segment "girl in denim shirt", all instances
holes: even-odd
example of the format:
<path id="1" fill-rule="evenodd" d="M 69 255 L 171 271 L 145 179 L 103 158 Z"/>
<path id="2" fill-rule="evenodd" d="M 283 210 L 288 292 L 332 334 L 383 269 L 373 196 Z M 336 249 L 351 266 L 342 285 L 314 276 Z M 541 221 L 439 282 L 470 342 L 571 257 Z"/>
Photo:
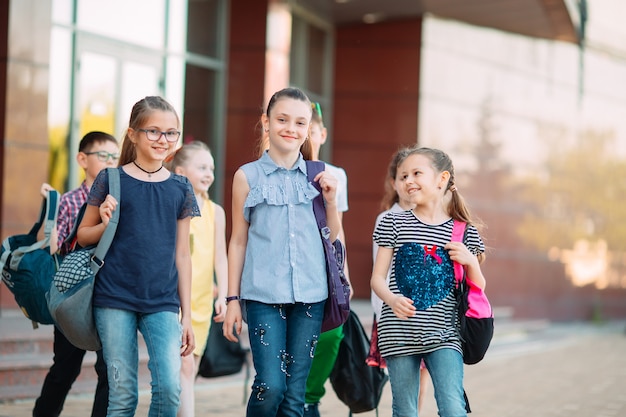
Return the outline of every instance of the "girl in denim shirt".
<path id="1" fill-rule="evenodd" d="M 310 153 L 309 133 L 312 114 L 311 103 L 303 92 L 294 88 L 285 88 L 272 95 L 262 120 L 264 132 L 269 138 L 269 149 L 256 161 L 243 165 L 233 176 L 232 233 L 229 245 L 227 310 L 223 333 L 228 340 L 235 341 L 242 328 L 242 310 L 245 310 L 251 349 L 256 374 L 247 407 L 247 416 L 302 416 L 304 408 L 305 384 L 321 328 L 325 300 L 328 296 L 323 246 L 311 204 L 318 193 L 307 179 L 306 165 L 303 155 Z M 315 177 L 321 186 L 326 206 L 327 221 L 331 231 L 331 240 L 335 239 L 340 229 L 340 222 L 336 206 L 336 179 L 325 171 Z"/>

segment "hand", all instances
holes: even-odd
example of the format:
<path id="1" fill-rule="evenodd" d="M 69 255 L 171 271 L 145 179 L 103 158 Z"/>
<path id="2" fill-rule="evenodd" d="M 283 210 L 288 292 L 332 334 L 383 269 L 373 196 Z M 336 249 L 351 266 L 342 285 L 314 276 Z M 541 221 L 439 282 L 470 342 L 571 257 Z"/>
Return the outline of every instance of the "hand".
<path id="1" fill-rule="evenodd" d="M 326 202 L 334 204 L 336 203 L 337 179 L 333 175 L 326 171 L 322 171 L 315 176 L 314 181 L 318 181 L 321 189 L 322 189 L 322 193 Z"/>
<path id="2" fill-rule="evenodd" d="M 473 266 L 478 264 L 478 260 L 476 256 L 470 252 L 463 242 L 448 242 L 443 248 L 449 252 L 450 259 L 464 266 Z"/>
<path id="3" fill-rule="evenodd" d="M 181 320 L 182 328 L 181 356 L 187 356 L 190 354 L 192 354 L 195 348 L 195 339 L 192 328 L 190 318 L 184 318 Z"/>
<path id="4" fill-rule="evenodd" d="M 223 334 L 226 339 L 233 342 L 238 342 L 238 335 L 240 335 L 242 328 L 242 317 L 240 301 L 230 301 L 227 305 L 226 315 L 223 326 Z M 236 334 L 234 334 L 233 329 L 235 330 Z"/>
<path id="5" fill-rule="evenodd" d="M 416 308 L 413 304 L 413 300 L 403 296 L 397 295 L 392 301 L 389 305 L 394 313 L 398 318 L 406 320 L 410 317 L 415 316 Z"/>
<path id="6" fill-rule="evenodd" d="M 40 194 L 45 198 L 47 197 L 49 191 L 51 191 L 56 190 L 51 185 L 47 183 L 43 183 L 41 186 L 40 190 Z"/>
<path id="7" fill-rule="evenodd" d="M 214 305 L 215 313 L 214 322 L 223 322 L 225 319 L 227 308 L 226 304 L 223 297 L 219 297 L 215 302 Z"/>
<path id="8" fill-rule="evenodd" d="M 102 203 L 99 207 L 99 212 L 103 225 L 107 226 L 112 216 L 113 212 L 116 208 L 118 203 L 116 199 L 111 195 L 109 194 Z"/>

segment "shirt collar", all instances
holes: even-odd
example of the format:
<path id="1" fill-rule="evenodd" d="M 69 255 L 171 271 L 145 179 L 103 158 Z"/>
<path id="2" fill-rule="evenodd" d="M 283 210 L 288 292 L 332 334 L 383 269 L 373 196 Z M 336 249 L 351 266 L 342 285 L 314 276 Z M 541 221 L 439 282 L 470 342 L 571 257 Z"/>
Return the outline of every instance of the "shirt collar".
<path id="1" fill-rule="evenodd" d="M 86 194 L 89 194 L 90 190 L 90 188 L 87 184 L 85 179 L 81 184 L 79 188 L 80 188 L 80 190 Z"/>
<path id="2" fill-rule="evenodd" d="M 266 150 L 261 157 L 259 161 L 263 170 L 266 175 L 268 175 L 282 168 L 275 163 L 271 158 Z M 306 163 L 300 152 L 297 162 L 291 170 L 299 170 L 306 175 Z"/>

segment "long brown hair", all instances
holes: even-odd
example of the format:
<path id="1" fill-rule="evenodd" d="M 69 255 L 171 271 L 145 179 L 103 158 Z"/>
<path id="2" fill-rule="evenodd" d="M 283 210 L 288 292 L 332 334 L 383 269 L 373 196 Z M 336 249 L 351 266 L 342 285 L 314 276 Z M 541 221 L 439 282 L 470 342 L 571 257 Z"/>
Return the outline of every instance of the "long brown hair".
<path id="1" fill-rule="evenodd" d="M 180 122 L 179 116 L 173 106 L 163 98 L 158 96 L 147 96 L 136 103 L 132 108 L 128 127 L 134 130 L 141 128 L 152 112 L 157 110 L 171 112 L 175 115 L 179 126 Z M 137 155 L 134 143 L 130 140 L 127 128 L 122 143 L 122 148 L 120 156 L 119 165 L 122 166 L 135 160 Z"/>
<path id="2" fill-rule="evenodd" d="M 394 204 L 399 202 L 399 195 L 392 185 L 396 178 L 398 166 L 409 156 L 409 151 L 411 147 L 407 146 L 401 148 L 393 155 L 389 164 L 384 184 L 384 194 L 380 206 L 381 210 L 384 211 L 389 210 Z"/>

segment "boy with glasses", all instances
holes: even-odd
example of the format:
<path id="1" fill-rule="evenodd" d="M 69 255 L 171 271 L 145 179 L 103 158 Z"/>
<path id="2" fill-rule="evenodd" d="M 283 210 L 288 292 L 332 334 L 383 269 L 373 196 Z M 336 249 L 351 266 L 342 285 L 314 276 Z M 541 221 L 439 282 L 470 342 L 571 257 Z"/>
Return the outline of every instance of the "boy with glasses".
<path id="1" fill-rule="evenodd" d="M 85 178 L 81 185 L 75 189 L 61 195 L 56 232 L 52 234 L 51 251 L 55 252 L 59 247 L 60 254 L 64 255 L 71 250 L 72 242 L 65 242 L 75 224 L 80 207 L 86 202 L 90 188 L 99 172 L 104 168 L 117 166 L 119 158 L 119 146 L 117 141 L 112 135 L 98 131 L 93 131 L 88 133 L 81 139 L 76 160 L 79 166 L 84 170 Z M 81 371 L 85 351 L 74 346 L 68 341 L 59 329 L 55 326 L 53 348 L 54 354 L 53 363 L 44 381 L 40 396 L 36 401 L 33 411 L 33 417 L 58 417 L 61 413 L 68 392 Z M 108 387 L 106 367 L 101 350 L 97 352 L 97 360 L 95 366 L 98 379 L 91 417 L 105 417 L 107 413 L 108 397 Z M 41 191 L 44 195 L 52 186 L 43 183 Z"/>

